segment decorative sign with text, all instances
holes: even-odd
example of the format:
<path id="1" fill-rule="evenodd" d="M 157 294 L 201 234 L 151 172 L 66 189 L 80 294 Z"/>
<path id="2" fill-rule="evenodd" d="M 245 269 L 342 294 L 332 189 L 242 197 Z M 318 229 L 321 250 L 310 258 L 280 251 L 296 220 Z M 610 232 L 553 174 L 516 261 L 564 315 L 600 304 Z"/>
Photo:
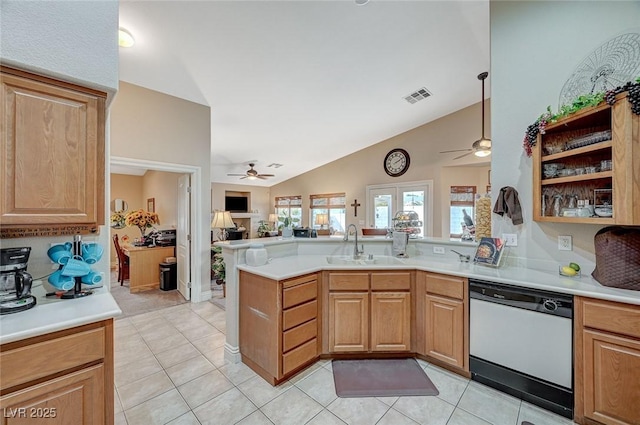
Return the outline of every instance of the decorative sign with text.
<path id="1" fill-rule="evenodd" d="M 98 226 L 94 224 L 64 224 L 60 225 L 41 225 L 14 227 L 4 227 L 0 228 L 0 238 L 3 239 L 32 237 L 43 237 L 66 236 L 79 234 L 82 235 L 98 235 L 99 233 Z"/>

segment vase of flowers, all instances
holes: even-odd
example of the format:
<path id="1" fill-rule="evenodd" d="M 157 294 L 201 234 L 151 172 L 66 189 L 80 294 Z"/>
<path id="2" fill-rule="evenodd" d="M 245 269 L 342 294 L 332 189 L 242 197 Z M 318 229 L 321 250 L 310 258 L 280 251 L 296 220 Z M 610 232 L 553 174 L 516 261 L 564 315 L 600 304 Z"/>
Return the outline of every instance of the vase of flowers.
<path id="1" fill-rule="evenodd" d="M 121 212 L 114 212 L 110 217 L 110 223 L 112 228 L 117 229 L 121 229 L 125 227 L 125 215 Z"/>
<path id="2" fill-rule="evenodd" d="M 125 222 L 127 226 L 137 226 L 141 233 L 141 237 L 143 242 L 146 235 L 146 231 L 154 226 L 154 225 L 159 224 L 159 219 L 158 214 L 146 211 L 142 209 L 137 210 L 127 213 L 125 218 Z"/>

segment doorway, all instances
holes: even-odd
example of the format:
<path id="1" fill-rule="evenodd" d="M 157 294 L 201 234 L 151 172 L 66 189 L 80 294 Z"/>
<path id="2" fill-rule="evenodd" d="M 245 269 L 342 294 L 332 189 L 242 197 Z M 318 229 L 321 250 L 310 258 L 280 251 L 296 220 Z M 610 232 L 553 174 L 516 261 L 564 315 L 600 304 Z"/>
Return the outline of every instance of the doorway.
<path id="1" fill-rule="evenodd" d="M 187 204 L 180 207 L 177 212 L 177 222 L 182 228 L 190 229 L 190 235 L 184 234 L 183 237 L 189 241 L 181 247 L 181 258 L 196 259 L 198 253 L 203 251 L 205 240 L 200 224 L 203 218 L 200 205 L 201 201 L 199 196 L 190 196 L 185 198 Z M 186 165 L 117 157 L 111 157 L 109 175 L 113 172 L 112 168 L 117 169 L 121 167 L 140 170 L 148 170 L 184 174 L 183 181 L 190 181 L 191 193 L 199 194 L 202 183 L 200 167 Z M 201 282 L 203 278 L 201 270 L 196 261 L 190 260 L 188 267 L 181 271 L 181 276 L 189 281 L 182 281 L 182 290 L 190 290 L 189 294 L 182 294 L 186 299 L 190 298 L 192 302 L 196 302 L 208 300 L 210 296 L 210 291 L 203 291 Z M 111 193 L 111 188 L 109 184 L 109 193 Z"/>

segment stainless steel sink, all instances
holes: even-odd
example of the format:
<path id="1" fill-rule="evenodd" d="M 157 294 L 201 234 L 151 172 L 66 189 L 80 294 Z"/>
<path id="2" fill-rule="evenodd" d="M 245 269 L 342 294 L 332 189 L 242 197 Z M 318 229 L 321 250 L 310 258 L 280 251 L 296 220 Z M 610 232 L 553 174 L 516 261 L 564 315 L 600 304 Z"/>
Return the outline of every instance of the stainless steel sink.
<path id="1" fill-rule="evenodd" d="M 405 263 L 402 260 L 398 258 L 390 256 L 373 256 L 373 258 L 366 257 L 355 259 L 351 256 L 327 256 L 326 259 L 329 264 L 340 265 L 360 265 L 364 266 L 373 265 L 400 265 Z"/>

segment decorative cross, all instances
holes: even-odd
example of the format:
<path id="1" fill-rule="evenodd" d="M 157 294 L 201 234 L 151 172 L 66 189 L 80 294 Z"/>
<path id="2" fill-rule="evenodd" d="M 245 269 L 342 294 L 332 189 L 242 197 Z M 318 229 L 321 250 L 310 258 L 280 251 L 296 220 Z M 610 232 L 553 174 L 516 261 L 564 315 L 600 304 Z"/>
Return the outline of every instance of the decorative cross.
<path id="1" fill-rule="evenodd" d="M 356 199 L 354 199 L 354 203 L 350 204 L 350 206 L 354 207 L 354 216 L 357 217 L 357 208 L 362 205 L 356 201 L 358 200 Z"/>

